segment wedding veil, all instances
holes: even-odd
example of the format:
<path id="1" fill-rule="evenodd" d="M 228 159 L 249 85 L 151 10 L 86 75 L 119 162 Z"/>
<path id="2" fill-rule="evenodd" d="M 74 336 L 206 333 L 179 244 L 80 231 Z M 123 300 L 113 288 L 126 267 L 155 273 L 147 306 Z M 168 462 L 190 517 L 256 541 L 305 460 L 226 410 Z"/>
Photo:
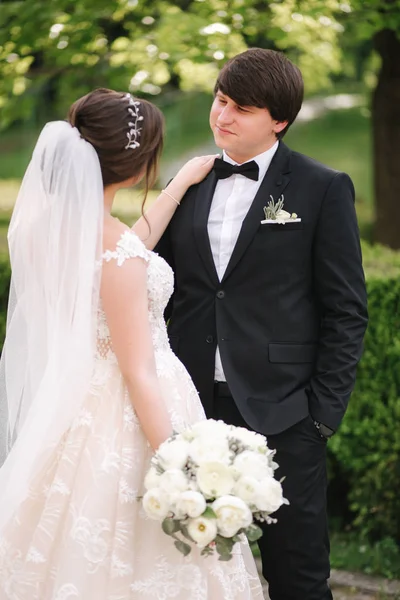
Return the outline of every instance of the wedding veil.
<path id="1" fill-rule="evenodd" d="M 100 289 L 103 212 L 103 187 L 99 160 L 94 148 L 80 136 L 79 131 L 63 120 L 47 124 L 41 132 L 20 189 L 10 224 L 8 236 L 12 273 L 7 320 L 7 331 L 0 364 L 0 465 L 4 462 L 0 470 L 0 527 L 6 523 L 13 511 L 26 496 L 31 479 L 45 463 L 49 452 L 57 445 L 79 410 L 90 383 L 96 339 L 96 320 Z"/>

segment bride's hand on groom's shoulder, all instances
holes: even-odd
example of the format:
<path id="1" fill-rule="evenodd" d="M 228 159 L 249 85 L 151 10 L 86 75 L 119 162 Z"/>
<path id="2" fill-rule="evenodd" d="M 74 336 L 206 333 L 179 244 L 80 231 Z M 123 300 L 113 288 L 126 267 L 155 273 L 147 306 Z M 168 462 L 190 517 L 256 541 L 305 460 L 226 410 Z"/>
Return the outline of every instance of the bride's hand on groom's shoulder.
<path id="1" fill-rule="evenodd" d="M 216 154 L 194 157 L 187 162 L 186 162 L 178 172 L 173 181 L 179 182 L 189 187 L 202 181 L 212 169 L 215 159 L 220 155 Z"/>

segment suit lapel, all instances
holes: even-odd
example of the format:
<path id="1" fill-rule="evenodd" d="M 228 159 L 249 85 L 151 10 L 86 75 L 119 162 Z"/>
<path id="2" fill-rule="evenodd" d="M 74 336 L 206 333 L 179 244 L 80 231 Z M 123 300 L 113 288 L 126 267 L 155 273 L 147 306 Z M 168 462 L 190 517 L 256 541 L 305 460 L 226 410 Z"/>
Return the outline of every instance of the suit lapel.
<path id="1" fill-rule="evenodd" d="M 213 284 L 218 285 L 219 281 L 212 253 L 208 232 L 208 219 L 211 205 L 217 182 L 218 180 L 213 170 L 207 177 L 198 187 L 195 201 L 194 216 L 194 237 L 197 245 L 198 251 L 206 269 L 212 280 Z"/>
<path id="2" fill-rule="evenodd" d="M 267 205 L 271 194 L 275 202 L 280 197 L 290 180 L 290 150 L 286 145 L 280 142 L 279 146 L 248 212 L 243 222 L 242 227 L 223 278 L 222 282 L 226 280 L 240 260 L 256 233 L 264 216 L 263 207 Z"/>

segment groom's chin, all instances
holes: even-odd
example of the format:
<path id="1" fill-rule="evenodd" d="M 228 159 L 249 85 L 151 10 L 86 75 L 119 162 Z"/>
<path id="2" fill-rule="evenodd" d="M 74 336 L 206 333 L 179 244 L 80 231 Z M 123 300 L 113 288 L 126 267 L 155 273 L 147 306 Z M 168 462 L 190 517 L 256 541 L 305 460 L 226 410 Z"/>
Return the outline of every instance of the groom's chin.
<path id="1" fill-rule="evenodd" d="M 228 145 L 226 141 L 226 140 L 221 139 L 221 137 L 217 135 L 219 134 L 214 134 L 214 140 L 215 144 L 219 149 L 224 150 L 228 150 L 229 143 Z"/>

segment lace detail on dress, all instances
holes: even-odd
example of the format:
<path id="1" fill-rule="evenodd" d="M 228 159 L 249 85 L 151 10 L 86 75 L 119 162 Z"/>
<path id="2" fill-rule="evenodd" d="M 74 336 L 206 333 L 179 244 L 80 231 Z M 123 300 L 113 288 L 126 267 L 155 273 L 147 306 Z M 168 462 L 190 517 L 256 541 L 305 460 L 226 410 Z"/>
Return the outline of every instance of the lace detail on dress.
<path id="1" fill-rule="evenodd" d="M 155 353 L 170 350 L 168 336 L 163 314 L 166 306 L 173 292 L 174 281 L 173 272 L 167 263 L 155 253 L 148 250 L 135 233 L 131 231 L 127 231 L 122 234 L 115 251 L 107 250 L 103 255 L 103 260 L 108 261 L 116 259 L 119 267 L 129 258 L 143 258 L 148 264 L 148 274 L 147 278 L 149 307 L 149 319 Z M 105 315 L 101 307 L 98 314 L 97 337 L 97 351 L 96 358 L 111 364 L 116 364 L 116 358 L 113 349 Z"/>
<path id="2" fill-rule="evenodd" d="M 108 262 L 112 259 L 116 259 L 118 266 L 122 266 L 126 259 L 131 258 L 140 257 L 147 261 L 150 259 L 150 252 L 148 251 L 143 243 L 135 233 L 131 231 L 126 231 L 121 235 L 121 239 L 117 242 L 117 246 L 114 251 L 108 250 L 103 253 L 103 259 Z"/>

